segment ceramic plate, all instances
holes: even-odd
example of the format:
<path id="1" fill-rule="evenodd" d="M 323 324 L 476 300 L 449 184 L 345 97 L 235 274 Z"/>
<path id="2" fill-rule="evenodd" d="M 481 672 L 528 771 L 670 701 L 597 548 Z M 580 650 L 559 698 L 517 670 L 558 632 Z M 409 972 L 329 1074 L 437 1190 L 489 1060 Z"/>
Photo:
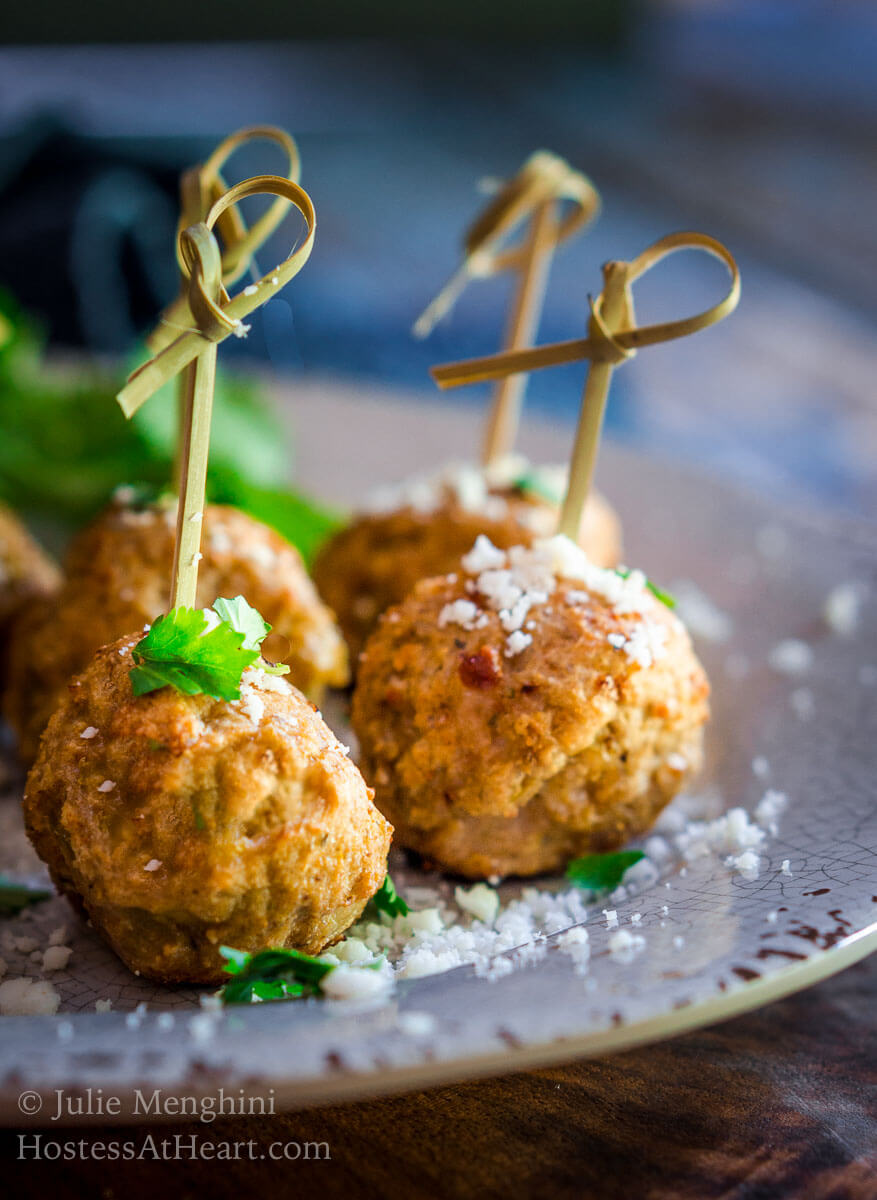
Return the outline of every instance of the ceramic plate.
<path id="1" fill-rule="evenodd" d="M 765 503 L 669 465 L 607 447 L 601 461 L 602 486 L 623 514 L 628 559 L 680 593 L 715 692 L 706 768 L 685 810 L 717 813 L 737 805 L 753 812 L 768 787 L 785 793 L 789 805 L 759 850 L 758 875 L 742 874 L 719 851 L 688 861 L 680 854 L 671 819 L 665 830 L 671 855 L 659 864 L 659 877 L 637 894 L 612 900 L 619 926 L 603 917 L 604 901 L 588 908 L 590 958 L 585 971 L 550 932 L 533 962 L 496 979 L 481 978 L 471 967 L 400 983 L 387 1001 L 360 1008 L 315 1001 L 254 1006 L 204 1018 L 195 989 L 157 989 L 134 978 L 58 898 L 2 928 L 44 946 L 49 931 L 64 923 L 74 952 L 68 969 L 51 977 L 63 1000 L 57 1017 L 0 1017 L 0 1116 L 10 1123 L 51 1116 L 54 1089 L 99 1089 L 121 1099 L 115 1120 L 143 1121 L 176 1115 L 166 1098 L 212 1096 L 220 1086 L 239 1095 L 267 1096 L 275 1110 L 343 1097 L 358 1097 L 606 1052 L 714 1022 L 814 983 L 877 948 L 877 607 L 874 602 L 876 532 L 868 527 L 780 513 Z M 335 500 L 353 502 L 377 480 L 386 481 L 464 452 L 477 418 L 463 407 L 419 405 L 323 383 L 300 388 L 284 403 L 296 430 L 298 480 Z M 13 776 L 0 806 L 0 870 L 40 872 L 23 836 L 18 810 L 21 782 Z M 565 456 L 570 433 L 530 424 L 523 445 L 539 461 L 557 461 Z M 617 927 L 636 931 L 645 944 L 632 958 L 609 951 Z M 38 973 L 27 949 L 15 949 L 6 938 L 8 974 Z M 422 876 L 398 855 L 392 866 L 401 888 L 438 879 Z M 807 644 L 805 653 L 778 650 L 790 638 Z M 143 1100 L 158 1089 L 163 1102 L 144 1111 Z M 144 999 L 149 1007 L 142 1019 L 129 1014 Z M 826 598 L 834 594 L 834 620 L 826 620 Z M 108 999 L 114 1010 L 96 1013 L 95 1001 Z M 505 884 L 504 901 L 519 893 L 519 884 Z M 335 704 L 332 719 L 343 726 L 343 704 Z M 19 1108 L 23 1088 L 33 1097 Z"/>

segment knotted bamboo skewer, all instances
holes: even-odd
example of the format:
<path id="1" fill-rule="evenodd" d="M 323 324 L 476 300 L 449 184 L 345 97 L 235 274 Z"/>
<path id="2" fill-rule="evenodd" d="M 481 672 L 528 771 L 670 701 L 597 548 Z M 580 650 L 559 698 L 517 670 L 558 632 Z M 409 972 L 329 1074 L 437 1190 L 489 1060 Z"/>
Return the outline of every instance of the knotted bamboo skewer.
<path id="1" fill-rule="evenodd" d="M 698 233 L 681 231 L 658 240 L 630 262 L 612 261 L 604 265 L 604 290 L 592 303 L 587 337 L 435 367 L 430 371 L 437 385 L 443 389 L 486 380 L 501 379 L 532 370 L 583 360 L 590 362 L 571 459 L 566 494 L 557 529 L 576 541 L 584 508 L 591 486 L 608 392 L 614 368 L 635 355 L 637 349 L 687 336 L 718 322 L 735 310 L 741 293 L 738 266 L 728 249 L 714 238 Z M 686 249 L 701 250 L 723 261 L 731 276 L 731 286 L 721 302 L 694 316 L 642 327 L 636 326 L 631 285 L 671 253 Z"/>
<path id="2" fill-rule="evenodd" d="M 186 228 L 180 236 L 180 257 L 188 282 L 187 304 L 195 328 L 184 331 L 132 374 L 117 399 L 127 418 L 172 378 L 193 364 L 191 385 L 186 396 L 181 479 L 170 606 L 195 605 L 206 478 L 217 346 L 229 336 L 247 332 L 242 319 L 266 302 L 298 273 L 310 257 L 315 233 L 315 213 L 309 195 L 295 183 L 280 176 L 257 176 L 231 187 L 212 204 L 204 220 Z M 247 196 L 272 195 L 297 208 L 307 224 L 306 236 L 292 254 L 272 271 L 230 299 L 223 278 L 222 256 L 213 231 L 226 212 Z"/>
<path id="3" fill-rule="evenodd" d="M 506 183 L 468 231 L 464 240 L 464 259 L 459 269 L 418 319 L 413 329 L 417 336 L 425 336 L 451 308 L 470 281 L 510 269 L 518 273 L 518 286 L 509 314 L 505 342 L 506 350 L 517 350 L 533 342 L 543 304 L 548 274 L 556 247 L 595 218 L 600 208 L 599 196 L 590 180 L 556 155 L 544 150 L 532 154 L 517 174 Z M 486 467 L 510 452 L 514 447 L 527 378 L 521 374 L 500 379 L 489 412 L 482 451 L 482 461 Z M 526 221 L 527 230 L 518 246 L 501 248 L 503 243 Z M 569 212 L 562 218 L 560 211 L 565 202 L 572 203 Z"/>

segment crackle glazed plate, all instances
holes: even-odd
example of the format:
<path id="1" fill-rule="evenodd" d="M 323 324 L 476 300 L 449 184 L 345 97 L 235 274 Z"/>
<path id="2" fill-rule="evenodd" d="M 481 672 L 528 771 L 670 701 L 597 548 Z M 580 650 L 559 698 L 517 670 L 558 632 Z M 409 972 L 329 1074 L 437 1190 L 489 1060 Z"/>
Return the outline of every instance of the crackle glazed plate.
<path id="1" fill-rule="evenodd" d="M 619 926 L 604 917 L 605 900 L 588 906 L 589 960 L 585 971 L 550 932 L 535 960 L 493 980 L 468 967 L 399 983 L 388 999 L 361 1006 L 316 1000 L 232 1008 L 204 1022 L 197 990 L 157 988 L 134 978 L 57 897 L 2 925 L 42 947 L 53 929 L 66 924 L 73 953 L 67 968 L 50 976 L 63 1001 L 56 1017 L 0 1017 L 0 1116 L 8 1123 L 44 1120 L 53 1112 L 53 1090 L 98 1089 L 122 1099 L 118 1120 L 146 1121 L 168 1113 L 135 1108 L 135 1094 L 197 1097 L 240 1088 L 248 1095 L 271 1095 L 275 1110 L 511 1071 L 649 1042 L 732 1016 L 813 984 L 877 949 L 877 585 L 877 532 L 869 526 L 803 519 L 655 460 L 609 448 L 601 459 L 601 484 L 625 520 L 626 558 L 678 593 L 714 689 L 706 768 L 686 811 L 711 817 L 738 805 L 753 813 L 768 787 L 785 793 L 789 804 L 760 848 L 757 876 L 730 866 L 721 852 L 687 860 L 674 851 L 658 865 L 658 876 L 635 895 L 611 901 Z M 372 487 L 457 456 L 472 442 L 474 413 L 462 407 L 403 403 L 400 399 L 328 385 L 309 385 L 284 398 L 296 436 L 297 479 L 329 499 L 352 504 Z M 0 802 L 0 870 L 42 875 L 23 834 L 18 809 L 22 781 L 12 774 Z M 562 461 L 570 434 L 530 423 L 521 446 L 536 461 Z M 400 889 L 437 884 L 452 898 L 453 882 L 421 874 L 397 854 L 390 866 Z M 617 928 L 635 929 L 646 943 L 632 958 L 611 951 Z M 4 952 L 9 974 L 37 974 L 28 951 Z M 343 701 L 325 708 L 345 741 Z M 807 653 L 778 650 L 790 638 L 807 644 Z M 509 882 L 500 889 L 505 904 L 522 890 Z M 24 1089 L 37 1096 L 24 1114 L 18 1107 Z M 826 599 L 834 594 L 835 620 L 826 619 Z M 144 1000 L 149 1008 L 141 1018 L 129 1015 Z M 112 1011 L 94 1011 L 98 1001 L 112 1000 Z M 859 617 L 850 629 L 850 597 Z"/>

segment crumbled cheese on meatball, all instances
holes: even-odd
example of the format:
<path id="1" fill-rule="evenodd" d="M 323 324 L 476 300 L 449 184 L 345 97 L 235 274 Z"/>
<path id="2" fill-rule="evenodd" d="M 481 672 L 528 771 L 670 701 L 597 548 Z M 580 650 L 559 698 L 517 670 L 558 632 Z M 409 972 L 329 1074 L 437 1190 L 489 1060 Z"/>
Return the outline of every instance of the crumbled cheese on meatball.
<path id="1" fill-rule="evenodd" d="M 88 740 L 92 739 L 97 735 L 98 731 L 96 727 L 89 725 L 79 735 L 81 739 Z"/>
<path id="2" fill-rule="evenodd" d="M 110 793 L 116 786 L 116 782 L 109 780 L 104 780 L 97 788 L 98 792 L 105 793 Z"/>
<path id="3" fill-rule="evenodd" d="M 505 657 L 513 657 L 528 647 L 533 641 L 533 635 L 519 631 L 516 631 L 507 638 L 504 653 Z"/>
<path id="4" fill-rule="evenodd" d="M 146 864 L 143 869 L 147 872 L 154 872 L 160 869 L 162 861 L 152 857 Z"/>
<path id="5" fill-rule="evenodd" d="M 517 546 L 504 553 L 481 534 L 468 555 L 461 560 L 462 567 L 471 577 L 466 586 L 471 595 L 477 596 L 498 615 L 500 623 L 507 634 L 506 655 L 511 657 L 531 643 L 530 631 L 538 629 L 534 611 L 547 605 L 561 579 L 580 581 L 586 588 L 566 590 L 566 603 L 575 606 L 591 604 L 595 595 L 608 604 L 616 615 L 637 614 L 641 617 L 628 634 L 610 635 L 611 644 L 624 651 L 641 666 L 647 667 L 664 654 L 667 632 L 665 624 L 644 619 L 656 602 L 647 590 L 645 576 L 637 570 L 623 576 L 614 571 L 595 566 L 580 547 L 562 535 L 540 540 L 529 547 Z M 446 604 L 439 614 L 439 624 L 456 623 L 467 629 L 479 628 L 479 606 L 473 601 L 462 599 Z"/>

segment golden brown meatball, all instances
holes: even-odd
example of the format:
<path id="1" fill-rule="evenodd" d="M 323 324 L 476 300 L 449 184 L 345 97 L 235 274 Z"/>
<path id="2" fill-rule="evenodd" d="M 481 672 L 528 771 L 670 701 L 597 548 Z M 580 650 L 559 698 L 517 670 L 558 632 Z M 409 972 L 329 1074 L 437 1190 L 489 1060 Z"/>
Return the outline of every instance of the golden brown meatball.
<path id="1" fill-rule="evenodd" d="M 476 468 L 451 468 L 435 479 L 393 490 L 386 496 L 387 511 L 364 512 L 325 545 L 314 565 L 314 579 L 322 596 L 337 615 L 354 663 L 382 611 L 402 601 L 420 579 L 451 573 L 479 534 L 485 534 L 496 546 L 507 548 L 553 534 L 557 519 L 557 506 L 533 491 L 512 487 L 506 471 L 487 481 Z M 621 553 L 621 524 L 609 503 L 595 493 L 589 501 L 583 518 L 580 540 L 594 562 L 607 566 L 616 565 Z"/>
<path id="2" fill-rule="evenodd" d="M 50 721 L 26 786 L 24 808 L 29 835 L 56 883 L 82 909 L 132 971 L 163 982 L 210 983 L 223 978 L 218 947 L 224 944 L 252 952 L 281 945 L 316 954 L 354 922 L 384 877 L 392 829 L 376 809 L 362 777 L 313 706 L 283 680 L 252 668 L 245 672 L 240 701 L 222 702 L 203 695 L 185 696 L 169 687 L 135 699 L 129 678 L 136 635 L 100 649 Z"/>
<path id="3" fill-rule="evenodd" d="M 365 778 L 375 789 L 377 805 L 394 824 L 398 841 L 448 869 L 470 877 L 555 871 L 579 854 L 611 850 L 647 828 L 701 761 L 702 728 L 708 717 L 708 682 L 679 619 L 646 589 L 638 572 L 626 579 L 592 566 L 567 538 L 554 538 L 504 554 L 481 539 L 456 575 L 422 581 L 401 605 L 385 613 L 361 656 L 352 712 Z"/>
<path id="4" fill-rule="evenodd" d="M 52 594 L 60 587 L 62 572 L 32 537 L 20 520 L 5 506 L 0 503 L 0 658 L 3 657 L 12 622 L 17 614 L 35 600 Z"/>
<path id="5" fill-rule="evenodd" d="M 43 728 L 65 693 L 69 679 L 85 667 L 98 647 L 150 622 L 167 607 L 174 548 L 175 507 L 150 506 L 137 510 L 115 503 L 72 543 L 66 560 L 67 578 L 61 591 L 51 602 L 38 604 L 16 624 L 3 712 L 19 736 L 19 752 L 23 762 L 33 762 Z M 343 686 L 349 678 L 346 648 L 330 611 L 321 602 L 297 551 L 272 529 L 234 508 L 209 505 L 204 514 L 197 605 L 208 606 L 219 596 L 245 595 L 289 645 L 290 681 L 317 700 L 326 686 Z"/>

